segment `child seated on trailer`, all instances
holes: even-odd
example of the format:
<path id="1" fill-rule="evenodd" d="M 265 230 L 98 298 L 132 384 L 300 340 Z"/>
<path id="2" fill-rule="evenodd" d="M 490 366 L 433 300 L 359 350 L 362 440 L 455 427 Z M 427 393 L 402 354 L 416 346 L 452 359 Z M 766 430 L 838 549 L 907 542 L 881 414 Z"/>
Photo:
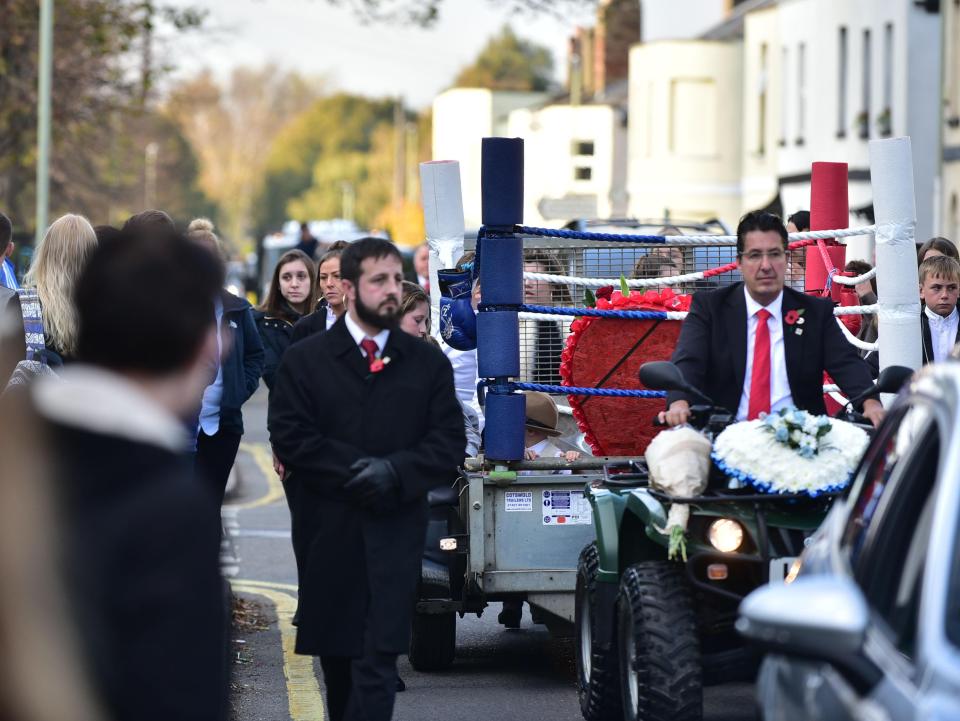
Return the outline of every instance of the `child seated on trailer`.
<path id="1" fill-rule="evenodd" d="M 557 405 L 547 393 L 528 391 L 523 393 L 526 397 L 525 459 L 532 460 L 539 458 L 562 458 L 568 462 L 578 460 L 582 454 L 572 450 L 564 452 L 550 441 L 550 437 L 556 437 L 561 435 L 557 428 L 559 417 Z M 552 472 L 558 474 L 572 474 L 569 469 Z M 527 471 L 522 473 L 528 474 L 533 472 Z"/>

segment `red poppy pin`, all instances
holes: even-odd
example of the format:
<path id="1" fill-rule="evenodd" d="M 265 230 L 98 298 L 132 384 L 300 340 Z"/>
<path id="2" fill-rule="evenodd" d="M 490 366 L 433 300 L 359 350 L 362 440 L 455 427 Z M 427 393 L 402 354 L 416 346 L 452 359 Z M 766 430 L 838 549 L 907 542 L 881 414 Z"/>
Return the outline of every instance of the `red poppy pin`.
<path id="1" fill-rule="evenodd" d="M 369 369 L 371 373 L 377 373 L 381 372 L 390 361 L 390 357 L 382 357 L 374 360 L 370 365 Z"/>
<path id="2" fill-rule="evenodd" d="M 802 316 L 804 312 L 804 309 L 790 309 L 784 316 L 784 323 L 793 328 L 796 335 L 802 335 L 803 330 L 801 326 L 804 324 L 804 319 Z"/>

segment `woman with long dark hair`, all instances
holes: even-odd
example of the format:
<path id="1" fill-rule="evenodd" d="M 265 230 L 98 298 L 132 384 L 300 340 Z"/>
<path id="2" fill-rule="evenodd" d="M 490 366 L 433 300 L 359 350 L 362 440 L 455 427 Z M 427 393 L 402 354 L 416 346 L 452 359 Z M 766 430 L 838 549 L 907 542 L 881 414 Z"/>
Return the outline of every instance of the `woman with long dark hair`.
<path id="1" fill-rule="evenodd" d="M 303 317 L 312 311 L 316 298 L 315 267 L 313 261 L 302 251 L 295 249 L 287 252 L 279 259 L 274 271 L 266 299 L 254 312 L 254 317 L 265 351 L 265 362 L 262 376 L 268 388 L 272 388 L 274 376 L 284 352 L 292 341 L 294 326 Z"/>

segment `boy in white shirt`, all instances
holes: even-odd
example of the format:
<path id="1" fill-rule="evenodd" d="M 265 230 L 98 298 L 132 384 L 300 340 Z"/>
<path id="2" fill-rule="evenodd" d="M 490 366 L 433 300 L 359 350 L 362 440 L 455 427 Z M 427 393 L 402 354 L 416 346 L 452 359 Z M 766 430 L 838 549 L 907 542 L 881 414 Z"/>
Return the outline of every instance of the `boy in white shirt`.
<path id="1" fill-rule="evenodd" d="M 922 359 L 924 364 L 943 361 L 948 358 L 958 340 L 958 329 L 960 329 L 960 316 L 957 309 L 958 296 L 960 296 L 960 262 L 948 256 L 941 255 L 928 258 L 921 263 L 919 270 L 920 294 L 924 307 L 921 316 L 922 344 Z"/>

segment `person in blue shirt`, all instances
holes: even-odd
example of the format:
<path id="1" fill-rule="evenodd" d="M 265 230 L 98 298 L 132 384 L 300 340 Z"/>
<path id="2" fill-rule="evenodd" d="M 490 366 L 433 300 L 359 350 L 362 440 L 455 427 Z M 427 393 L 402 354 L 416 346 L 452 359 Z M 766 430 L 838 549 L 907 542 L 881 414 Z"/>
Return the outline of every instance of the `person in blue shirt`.
<path id="1" fill-rule="evenodd" d="M 13 229 L 11 221 L 5 214 L 0 213 L 0 285 L 11 290 L 18 290 L 20 286 L 17 280 L 14 266 L 11 259 L 14 248 L 14 243 L 12 239 Z"/>
<path id="2" fill-rule="evenodd" d="M 215 317 L 218 334 L 219 358 L 214 379 L 204 390 L 197 431 L 195 465 L 200 478 L 211 486 L 219 507 L 222 503 L 229 475 L 235 459 L 243 433 L 241 407 L 257 389 L 264 364 L 264 348 L 253 317 L 251 304 L 223 289 L 214 302 Z M 190 223 L 187 233 L 189 239 L 206 247 L 222 262 L 220 243 L 209 220 L 197 219 Z"/>

